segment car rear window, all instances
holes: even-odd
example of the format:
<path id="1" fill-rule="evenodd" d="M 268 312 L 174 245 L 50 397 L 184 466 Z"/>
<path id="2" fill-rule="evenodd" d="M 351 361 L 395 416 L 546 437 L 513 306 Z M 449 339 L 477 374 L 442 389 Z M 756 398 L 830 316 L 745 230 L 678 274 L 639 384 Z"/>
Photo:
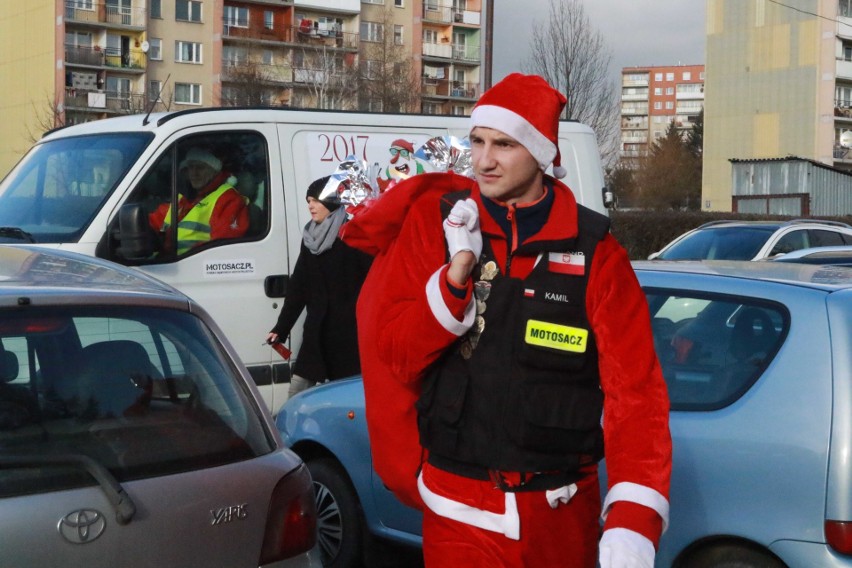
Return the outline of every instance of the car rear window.
<path id="1" fill-rule="evenodd" d="M 9 466 L 18 457 L 86 456 L 107 468 L 120 481 L 159 476 L 238 462 L 271 452 L 274 445 L 229 360 L 224 357 L 216 340 L 200 319 L 185 312 L 146 307 L 108 308 L 71 307 L 59 309 L 29 309 L 3 312 L 0 322 L 0 455 L 8 463 L 0 469 L 0 497 L 70 488 L 93 483 L 91 477 L 81 469 L 59 464 L 23 468 Z"/>
<path id="2" fill-rule="evenodd" d="M 753 299 L 721 295 L 686 294 L 681 290 L 647 289 L 646 293 L 651 311 L 655 348 L 667 383 L 672 410 L 715 410 L 733 403 L 757 381 L 774 357 L 787 334 L 790 317 L 783 306 Z"/>

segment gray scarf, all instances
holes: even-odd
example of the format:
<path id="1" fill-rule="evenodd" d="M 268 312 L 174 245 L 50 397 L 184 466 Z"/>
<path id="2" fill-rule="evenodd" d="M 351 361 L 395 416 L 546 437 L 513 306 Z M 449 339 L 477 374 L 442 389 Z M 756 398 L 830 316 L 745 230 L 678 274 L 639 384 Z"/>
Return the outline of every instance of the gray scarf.
<path id="1" fill-rule="evenodd" d="M 317 223 L 312 220 L 307 223 L 303 232 L 303 241 L 307 249 L 314 255 L 318 255 L 330 249 L 338 235 L 339 230 L 342 225 L 347 219 L 347 215 L 344 207 L 339 207 L 328 215 L 321 223 Z"/>

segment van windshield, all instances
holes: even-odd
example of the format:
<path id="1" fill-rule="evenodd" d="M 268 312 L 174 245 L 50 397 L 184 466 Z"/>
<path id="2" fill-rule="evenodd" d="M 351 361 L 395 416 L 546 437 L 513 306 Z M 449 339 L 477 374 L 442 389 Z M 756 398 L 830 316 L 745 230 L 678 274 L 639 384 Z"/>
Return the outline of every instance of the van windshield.
<path id="1" fill-rule="evenodd" d="M 65 138 L 51 141 L 35 146 L 18 166 L 0 184 L 0 227 L 16 228 L 30 234 L 36 242 L 74 242 L 78 240 L 100 207 L 154 136 L 148 133 L 117 133 Z"/>

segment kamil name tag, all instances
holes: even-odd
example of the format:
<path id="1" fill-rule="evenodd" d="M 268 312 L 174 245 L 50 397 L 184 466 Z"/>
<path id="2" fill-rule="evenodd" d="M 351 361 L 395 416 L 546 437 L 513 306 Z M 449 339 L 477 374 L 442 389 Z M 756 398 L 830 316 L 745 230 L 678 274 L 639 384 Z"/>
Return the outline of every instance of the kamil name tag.
<path id="1" fill-rule="evenodd" d="M 568 326 L 535 320 L 527 320 L 525 339 L 526 343 L 533 345 L 571 352 L 582 353 L 586 351 L 588 335 L 587 329 Z"/>

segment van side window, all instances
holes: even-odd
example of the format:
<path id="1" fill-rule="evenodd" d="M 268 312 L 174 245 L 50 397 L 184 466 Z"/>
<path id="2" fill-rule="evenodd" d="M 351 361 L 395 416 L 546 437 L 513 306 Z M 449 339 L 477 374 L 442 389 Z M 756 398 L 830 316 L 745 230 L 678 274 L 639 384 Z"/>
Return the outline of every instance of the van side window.
<path id="1" fill-rule="evenodd" d="M 655 290 L 646 292 L 651 312 L 655 348 L 667 384 L 672 410 L 715 410 L 729 405 L 745 393 L 759 378 L 771 362 L 785 338 L 789 325 L 789 317 L 782 307 L 772 304 L 760 303 L 748 298 L 721 296 L 689 296 L 680 291 Z"/>
<path id="2" fill-rule="evenodd" d="M 267 148 L 264 137 L 257 132 L 225 131 L 184 137 L 164 151 L 138 184 L 129 202 L 140 204 L 154 236 L 153 253 L 147 260 L 157 262 L 191 254 L 201 249 L 258 238 L 267 232 L 269 224 L 269 173 Z"/>

